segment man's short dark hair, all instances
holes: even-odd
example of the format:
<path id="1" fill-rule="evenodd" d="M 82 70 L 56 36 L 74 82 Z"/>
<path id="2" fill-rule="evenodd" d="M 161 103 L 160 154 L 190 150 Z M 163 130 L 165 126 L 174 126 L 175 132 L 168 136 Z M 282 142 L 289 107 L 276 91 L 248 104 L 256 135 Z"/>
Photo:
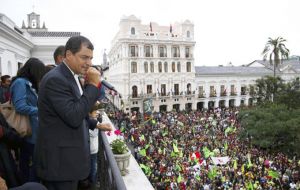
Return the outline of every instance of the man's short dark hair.
<path id="1" fill-rule="evenodd" d="M 4 82 L 8 79 L 11 78 L 10 75 L 5 75 L 1 76 L 1 82 L 5 83 Z"/>
<path id="2" fill-rule="evenodd" d="M 56 63 L 57 61 L 57 57 L 60 56 L 58 55 L 65 56 L 65 46 L 61 45 L 62 46 L 58 46 L 55 50 L 53 56 Z"/>
<path id="3" fill-rule="evenodd" d="M 65 49 L 65 56 L 68 49 L 69 50 L 74 54 L 80 51 L 82 45 L 86 46 L 88 49 L 93 50 L 94 50 L 94 46 L 93 45 L 90 41 L 90 40 L 83 36 L 74 36 L 70 38 L 69 39 L 66 44 Z"/>

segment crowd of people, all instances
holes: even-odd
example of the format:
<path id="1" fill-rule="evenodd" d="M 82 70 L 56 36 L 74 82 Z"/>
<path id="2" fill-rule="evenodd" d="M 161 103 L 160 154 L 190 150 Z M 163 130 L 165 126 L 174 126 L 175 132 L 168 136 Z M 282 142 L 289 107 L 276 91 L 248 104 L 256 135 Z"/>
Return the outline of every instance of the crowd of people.
<path id="1" fill-rule="evenodd" d="M 139 114 L 133 114 L 131 117 L 117 113 L 118 122 L 120 127 L 129 143 L 133 145 L 135 157 L 155 189 L 160 190 L 173 189 L 171 190 L 201 189 L 205 190 L 224 189 L 247 190 L 257 189 L 274 190 L 293 190 L 300 189 L 300 163 L 297 157 L 289 158 L 281 153 L 270 153 L 270 152 L 251 145 L 250 139 L 241 140 L 238 135 L 242 128 L 237 117 L 238 113 L 238 109 L 218 109 L 204 111 L 178 112 L 154 113 L 148 120 L 143 120 Z"/>

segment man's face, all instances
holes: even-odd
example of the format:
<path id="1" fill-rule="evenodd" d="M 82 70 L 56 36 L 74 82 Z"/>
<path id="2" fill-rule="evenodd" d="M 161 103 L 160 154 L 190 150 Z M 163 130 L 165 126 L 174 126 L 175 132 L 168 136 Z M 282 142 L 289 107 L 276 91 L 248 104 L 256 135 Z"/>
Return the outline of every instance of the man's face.
<path id="1" fill-rule="evenodd" d="M 74 54 L 69 50 L 66 51 L 66 61 L 68 65 L 72 70 L 75 74 L 80 74 L 84 75 L 88 72 L 87 71 L 92 64 L 91 59 L 92 61 L 93 56 L 93 52 L 92 50 L 87 48 L 85 45 L 81 45 L 81 47 L 80 51 Z"/>
<path id="2" fill-rule="evenodd" d="M 2 84 L 2 86 L 7 87 L 9 87 L 11 83 L 11 78 L 7 78 Z"/>

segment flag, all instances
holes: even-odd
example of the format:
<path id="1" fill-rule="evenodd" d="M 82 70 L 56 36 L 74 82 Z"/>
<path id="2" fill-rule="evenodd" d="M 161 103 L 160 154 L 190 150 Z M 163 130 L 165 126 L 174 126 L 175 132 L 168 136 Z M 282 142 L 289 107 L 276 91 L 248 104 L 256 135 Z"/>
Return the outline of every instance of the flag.
<path id="1" fill-rule="evenodd" d="M 251 157 L 249 153 L 248 156 L 248 161 L 247 168 L 253 167 L 252 166 L 253 164 L 251 162 L 251 158 L 249 157 Z"/>
<path id="2" fill-rule="evenodd" d="M 173 143 L 173 149 L 175 153 L 178 153 L 179 151 L 177 145 L 178 144 Z"/>
<path id="3" fill-rule="evenodd" d="M 146 156 L 146 149 L 141 149 L 139 152 L 140 155 L 142 156 Z"/>
<path id="4" fill-rule="evenodd" d="M 145 141 L 145 138 L 143 134 L 140 138 L 140 141 Z"/>
<path id="5" fill-rule="evenodd" d="M 143 169 L 143 170 L 146 175 L 150 175 L 151 173 L 151 168 L 143 164 L 140 164 L 140 168 Z"/>
<path id="6" fill-rule="evenodd" d="M 208 175 L 209 179 L 213 180 L 217 175 L 217 172 L 215 167 L 213 167 L 208 173 Z"/>
<path id="7" fill-rule="evenodd" d="M 234 164 L 233 167 L 236 171 L 237 167 L 237 160 L 234 160 Z"/>
<path id="8" fill-rule="evenodd" d="M 247 183 L 247 190 L 254 190 L 254 188 L 252 182 L 251 181 Z"/>
<path id="9" fill-rule="evenodd" d="M 179 175 L 177 179 L 177 183 L 179 183 L 183 180 L 182 179 L 180 172 Z"/>
<path id="10" fill-rule="evenodd" d="M 227 155 L 226 157 L 211 157 L 212 161 L 213 161 L 214 165 L 219 165 L 217 164 L 223 165 L 228 164 L 226 163 L 230 161 L 230 159 Z"/>
<path id="11" fill-rule="evenodd" d="M 269 177 L 270 175 L 271 177 L 276 179 L 279 178 L 279 173 L 278 172 L 273 170 L 269 170 L 268 173 Z"/>
<path id="12" fill-rule="evenodd" d="M 224 150 L 226 151 L 228 148 L 228 143 L 226 141 L 224 145 Z"/>
<path id="13" fill-rule="evenodd" d="M 152 23 L 150 21 L 150 32 L 152 32 Z"/>

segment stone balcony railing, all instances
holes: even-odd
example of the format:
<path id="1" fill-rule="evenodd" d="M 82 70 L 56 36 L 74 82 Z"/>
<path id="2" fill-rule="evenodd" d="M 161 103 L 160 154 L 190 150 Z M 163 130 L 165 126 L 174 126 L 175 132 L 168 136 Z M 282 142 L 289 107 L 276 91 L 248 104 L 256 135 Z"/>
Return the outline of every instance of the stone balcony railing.
<path id="1" fill-rule="evenodd" d="M 147 177 L 144 174 L 142 170 L 139 166 L 137 162 L 131 154 L 130 159 L 130 163 L 128 168 L 128 174 L 122 177 L 114 157 L 109 144 L 113 139 L 113 137 L 107 136 L 105 132 L 99 132 L 99 140 L 98 163 L 98 171 L 99 181 L 100 185 L 99 190 L 141 190 L 141 186 L 143 190 L 152 190 L 154 189 Z M 111 122 L 105 113 L 103 114 L 103 122 Z"/>

